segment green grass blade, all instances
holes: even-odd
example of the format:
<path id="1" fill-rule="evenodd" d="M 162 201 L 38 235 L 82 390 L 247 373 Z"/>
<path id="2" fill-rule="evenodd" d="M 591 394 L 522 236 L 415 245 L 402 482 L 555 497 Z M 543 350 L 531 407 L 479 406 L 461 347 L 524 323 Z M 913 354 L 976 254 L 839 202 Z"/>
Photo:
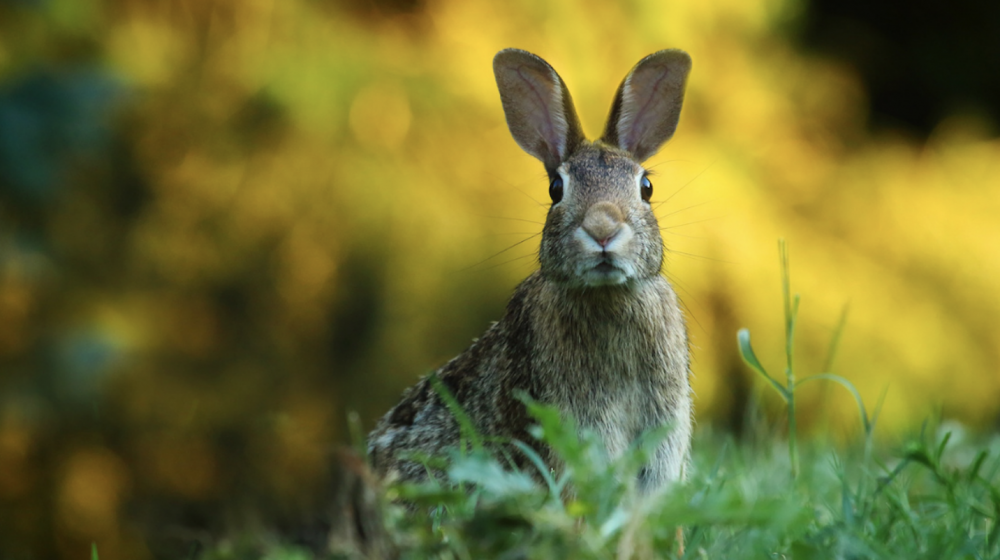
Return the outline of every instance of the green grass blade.
<path id="1" fill-rule="evenodd" d="M 977 479 L 982 466 L 989 454 L 989 450 L 983 449 L 977 455 L 967 474 L 967 479 L 971 482 Z"/>
<path id="2" fill-rule="evenodd" d="M 784 239 L 779 239 L 779 252 L 782 283 L 786 341 L 786 373 L 793 378 L 793 354 L 795 325 L 800 302 L 800 298 L 797 293 L 793 298 L 791 294 L 789 257 L 787 245 Z M 791 391 L 794 382 L 789 382 L 789 391 Z"/>
<path id="3" fill-rule="evenodd" d="M 520 450 L 532 463 L 541 475 L 549 490 L 558 499 L 561 489 L 557 485 L 551 474 L 550 470 L 541 457 L 532 447 L 519 440 L 513 440 L 512 444 Z M 557 499 L 560 504 L 563 503 Z"/>
<path id="4" fill-rule="evenodd" d="M 827 373 L 821 373 L 804 378 L 796 383 L 796 388 L 807 382 L 814 380 L 827 380 L 835 382 L 847 389 L 851 393 L 855 400 L 859 410 L 859 414 L 866 434 L 871 433 L 872 425 L 866 411 L 861 395 L 853 384 L 847 379 L 835 374 Z"/>
<path id="5" fill-rule="evenodd" d="M 948 430 L 945 434 L 937 448 L 934 458 L 936 463 L 940 463 L 942 457 L 945 449 L 949 442 L 952 436 L 952 432 Z"/>
<path id="6" fill-rule="evenodd" d="M 845 304 L 842 308 L 837 324 L 831 337 L 827 353 L 822 370 L 824 372 L 833 372 L 833 364 L 840 342 L 843 332 L 845 328 L 849 310 L 849 304 Z"/>
<path id="7" fill-rule="evenodd" d="M 96 542 L 92 542 L 91 553 L 91 560 L 99 560 L 98 551 L 97 552 Z"/>
<path id="8" fill-rule="evenodd" d="M 471 442 L 473 449 L 478 452 L 483 450 L 483 440 L 471 420 L 455 397 L 451 393 L 436 374 L 432 373 L 429 378 L 432 388 L 436 391 L 455 418 L 459 425 L 462 436 L 465 440 Z"/>
<path id="9" fill-rule="evenodd" d="M 789 390 L 768 374 L 757 358 L 753 350 L 748 329 L 744 328 L 738 331 L 738 343 L 741 356 L 748 366 L 767 380 L 786 402 L 789 400 Z"/>
<path id="10" fill-rule="evenodd" d="M 841 506 L 845 524 L 849 527 L 853 527 L 855 524 L 855 510 L 849 485 L 846 476 L 843 476 L 841 482 Z"/>
<path id="11" fill-rule="evenodd" d="M 787 338 L 792 331 L 792 320 L 793 314 L 791 305 L 789 260 L 786 241 L 783 239 L 779 239 L 779 254 L 781 274 L 786 336 Z"/>
<path id="12" fill-rule="evenodd" d="M 871 424 L 873 427 L 876 425 L 884 404 L 888 391 L 888 386 L 885 386 L 881 394 L 878 401 L 877 401 L 870 420 Z"/>
<path id="13" fill-rule="evenodd" d="M 873 499 L 878 496 L 881 492 L 896 480 L 897 478 L 906 468 L 911 463 L 912 459 L 908 457 L 906 457 L 895 466 L 889 473 L 889 474 L 878 479 L 878 484 L 872 494 Z"/>
<path id="14" fill-rule="evenodd" d="M 790 315 L 788 318 L 788 329 L 786 346 L 788 365 L 789 371 L 794 371 L 792 368 L 792 358 L 794 346 L 794 339 L 795 329 L 797 322 L 797 318 L 800 302 L 800 298 L 799 294 L 795 294 L 792 298 L 790 309 Z"/>

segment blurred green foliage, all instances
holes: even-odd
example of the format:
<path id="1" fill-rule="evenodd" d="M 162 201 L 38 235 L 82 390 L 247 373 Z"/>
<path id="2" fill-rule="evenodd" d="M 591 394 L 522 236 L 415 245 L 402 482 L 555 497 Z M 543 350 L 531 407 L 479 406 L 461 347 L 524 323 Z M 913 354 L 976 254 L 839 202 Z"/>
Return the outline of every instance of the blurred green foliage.
<path id="1" fill-rule="evenodd" d="M 654 160 L 657 207 L 668 245 L 667 270 L 690 310 L 698 417 L 738 430 L 754 386 L 732 343 L 737 327 L 750 327 L 762 362 L 778 363 L 782 345 L 773 312 L 781 298 L 773 258 L 774 239 L 786 236 L 796 255 L 795 283 L 804 294 L 798 335 L 803 369 L 818 371 L 840 307 L 850 299 L 851 313 L 835 366 L 870 401 L 889 385 L 881 424 L 889 435 L 923 418 L 934 404 L 965 421 L 984 425 L 996 418 L 1000 378 L 1000 221 L 1000 145 L 984 122 L 963 115 L 943 120 L 925 143 L 891 132 L 867 133 L 865 90 L 850 67 L 801 54 L 779 34 L 800 10 L 793 0 L 693 2 L 543 2 L 244 0 L 5 0 L 0 12 L 0 557 L 80 557 L 95 540 L 103 558 L 140 558 L 151 553 L 139 521 L 165 534 L 182 525 L 213 528 L 255 508 L 295 514 L 325 482 L 328 446 L 345 438 L 345 411 L 356 410 L 368 427 L 417 376 L 455 355 L 499 315 L 514 284 L 531 272 L 546 203 L 543 170 L 508 137 L 489 64 L 498 49 L 515 45 L 544 55 L 567 80 L 587 130 L 598 131 L 617 81 L 643 55 L 666 46 L 687 49 L 696 62 L 678 135 Z M 856 431 L 851 399 L 816 386 L 797 396 L 801 427 Z"/>
<path id="2" fill-rule="evenodd" d="M 601 559 L 700 558 L 750 559 L 771 558 L 823 559 L 834 558 L 885 559 L 993 558 L 998 552 L 996 521 L 1000 511 L 998 439 L 978 439 L 955 424 L 927 425 L 898 451 L 878 450 L 874 457 L 855 444 L 839 451 L 813 441 L 806 443 L 800 476 L 792 478 L 792 466 L 774 441 L 777 435 L 761 424 L 754 436 L 740 442 L 705 429 L 695 441 L 691 474 L 687 483 L 650 496 L 636 492 L 635 481 L 644 459 L 641 446 L 635 446 L 617 460 L 609 460 L 597 435 L 576 429 L 554 410 L 536 405 L 529 407 L 539 426 L 534 433 L 554 449 L 566 467 L 557 487 L 542 488 L 527 474 L 505 470 L 504 460 L 475 453 L 453 456 L 446 483 L 474 485 L 471 492 L 451 491 L 436 481 L 398 486 L 392 490 L 424 506 L 407 515 L 397 510 L 389 519 L 403 558 L 572 558 Z M 685 535 L 684 553 L 680 553 L 676 536 L 679 527 Z"/>
<path id="3" fill-rule="evenodd" d="M 339 542 L 331 558 L 358 558 L 377 541 L 388 554 L 369 554 L 370 558 L 437 559 L 496 558 L 552 559 L 738 559 L 793 558 L 802 560 L 852 558 L 869 560 L 910 559 L 994 559 L 1000 550 L 996 520 L 1000 517 L 998 438 L 973 437 L 955 423 L 927 424 L 902 445 L 872 450 L 869 440 L 836 448 L 813 439 L 805 443 L 800 471 L 774 443 L 782 437 L 755 417 L 752 435 L 740 441 L 704 428 L 696 439 L 688 481 L 651 494 L 637 491 L 637 481 L 650 447 L 636 443 L 617 459 L 610 459 L 598 434 L 577 428 L 571 418 L 561 418 L 556 409 L 529 402 L 527 407 L 537 424 L 531 433 L 553 449 L 562 466 L 557 475 L 540 462 L 520 472 L 511 457 L 478 449 L 455 449 L 449 457 L 427 462 L 428 468 L 440 469 L 441 476 L 419 483 L 391 484 L 387 493 L 417 506 L 409 509 L 397 504 L 387 506 L 387 533 L 374 532 L 382 538 Z M 257 533 L 208 548 L 203 560 L 313 557 L 302 549 Z M 644 434 L 645 443 L 653 445 L 669 433 L 669 427 Z M 475 429 L 462 419 L 463 431 Z"/>

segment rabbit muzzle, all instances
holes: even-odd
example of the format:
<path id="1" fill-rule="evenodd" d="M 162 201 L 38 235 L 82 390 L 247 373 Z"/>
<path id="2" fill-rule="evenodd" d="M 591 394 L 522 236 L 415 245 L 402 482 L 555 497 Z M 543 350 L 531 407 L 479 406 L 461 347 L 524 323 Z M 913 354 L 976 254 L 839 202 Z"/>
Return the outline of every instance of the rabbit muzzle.
<path id="1" fill-rule="evenodd" d="M 624 216 L 618 205 L 608 201 L 594 203 L 589 207 L 581 224 L 573 234 L 581 248 L 581 258 L 577 268 L 577 274 L 586 286 L 602 286 L 622 284 L 635 274 L 634 266 L 623 256 L 634 234 L 632 227 L 625 221 Z"/>

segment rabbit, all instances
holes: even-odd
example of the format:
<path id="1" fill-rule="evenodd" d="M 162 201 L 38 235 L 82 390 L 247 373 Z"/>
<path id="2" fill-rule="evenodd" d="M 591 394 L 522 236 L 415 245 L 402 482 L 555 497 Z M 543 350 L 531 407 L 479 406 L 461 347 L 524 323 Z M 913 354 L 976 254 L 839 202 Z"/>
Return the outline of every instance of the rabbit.
<path id="1" fill-rule="evenodd" d="M 527 431 L 533 423 L 519 395 L 524 394 L 575 418 L 579 427 L 596 431 L 602 437 L 610 458 L 619 457 L 644 431 L 667 424 L 673 428 L 639 473 L 636 488 L 648 492 L 683 478 L 690 451 L 692 412 L 687 331 L 676 293 L 662 274 L 664 244 L 650 202 L 652 185 L 642 163 L 675 133 L 692 60 L 683 50 L 663 50 L 645 57 L 630 71 L 617 90 L 603 135 L 596 142 L 585 139 L 567 87 L 553 68 L 540 57 L 519 49 L 504 49 L 494 57 L 493 67 L 509 130 L 519 147 L 545 164 L 552 203 L 544 225 L 538 257 L 540 268 L 517 286 L 502 317 L 466 350 L 433 373 L 461 406 L 479 433 L 491 440 L 519 440 L 534 447 L 550 469 L 560 470 L 557 458 Z M 414 452 L 438 457 L 460 444 L 460 427 L 428 376 L 404 392 L 401 401 L 383 416 L 369 437 L 369 456 L 377 475 L 405 481 L 421 481 L 429 476 L 426 466 L 414 460 Z M 528 466 L 528 457 L 511 447 L 517 466 Z"/>

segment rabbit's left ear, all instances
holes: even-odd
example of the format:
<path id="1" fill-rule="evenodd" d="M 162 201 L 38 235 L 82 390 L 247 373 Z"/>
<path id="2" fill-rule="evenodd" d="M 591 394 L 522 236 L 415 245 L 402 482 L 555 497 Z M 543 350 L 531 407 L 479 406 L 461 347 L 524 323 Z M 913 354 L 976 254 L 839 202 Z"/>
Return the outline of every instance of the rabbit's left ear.
<path id="1" fill-rule="evenodd" d="M 552 67 L 540 57 L 520 49 L 504 49 L 496 55 L 493 63 L 496 80 L 509 129 L 516 142 L 527 152 L 543 162 L 550 175 L 576 150 L 584 138 L 569 92 L 562 80 Z"/>
<path id="2" fill-rule="evenodd" d="M 617 91 L 605 130 L 601 140 L 631 153 L 636 160 L 641 162 L 653 155 L 663 143 L 672 137 L 678 124 L 687 78 L 692 65 L 690 56 L 682 50 L 670 49 L 654 53 L 641 60 L 624 79 Z"/>

